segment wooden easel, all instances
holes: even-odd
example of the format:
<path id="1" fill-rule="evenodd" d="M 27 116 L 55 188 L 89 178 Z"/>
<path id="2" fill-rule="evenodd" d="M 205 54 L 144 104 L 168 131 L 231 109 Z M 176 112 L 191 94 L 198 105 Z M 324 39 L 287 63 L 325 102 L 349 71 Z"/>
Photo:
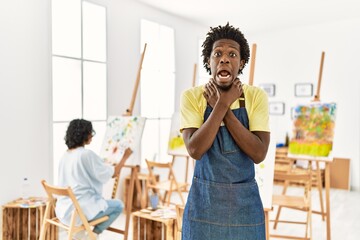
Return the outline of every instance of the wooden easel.
<path id="1" fill-rule="evenodd" d="M 252 46 L 251 55 L 250 66 L 249 83 L 247 83 L 251 86 L 253 85 L 254 81 L 254 77 L 255 65 L 256 55 L 257 45 L 254 43 Z M 270 239 L 269 226 L 269 212 L 273 210 L 270 208 L 264 208 L 265 226 L 265 232 L 266 238 L 264 239 Z"/>
<path id="2" fill-rule="evenodd" d="M 251 56 L 250 69 L 249 81 L 249 85 L 252 86 L 254 81 L 255 62 L 256 56 L 256 52 L 257 46 L 258 45 L 254 44 L 252 46 Z"/>
<path id="3" fill-rule="evenodd" d="M 321 211 L 320 212 L 316 211 L 313 211 L 313 212 L 321 215 L 324 222 L 325 218 L 325 212 L 324 208 L 322 190 L 323 190 L 322 183 L 320 168 L 319 163 L 318 161 L 315 161 L 316 165 L 316 171 L 317 187 L 319 192 L 320 206 Z M 322 76 L 323 69 L 325 54 L 324 50 L 321 55 L 320 67 L 319 72 L 317 88 L 316 94 L 314 96 L 313 102 L 320 102 L 320 95 Z M 310 167 L 312 167 L 311 160 L 310 162 Z M 330 221 L 330 219 L 326 220 L 329 221 Z"/>
<path id="4" fill-rule="evenodd" d="M 126 165 L 124 167 L 131 168 L 131 174 L 129 186 L 128 196 L 126 196 L 127 200 L 126 209 L 126 215 L 125 230 L 121 230 L 116 228 L 109 227 L 108 230 L 116 232 L 124 235 L 124 240 L 127 240 L 128 236 L 129 226 L 132 208 L 133 198 L 135 186 L 140 197 L 142 194 L 142 190 L 138 174 L 140 171 L 140 166 L 134 166 Z M 134 88 L 131 101 L 129 107 L 123 115 L 124 116 L 132 116 L 133 109 L 136 98 L 136 96 L 138 89 L 139 81 L 140 83 L 142 65 L 147 45 L 145 42 L 143 53 L 142 52 Z M 114 182 L 112 194 L 112 198 L 113 200 L 116 196 L 120 177 L 120 173 L 119 175 L 115 177 Z M 143 197 L 141 199 L 141 208 L 145 208 L 146 204 Z"/>
<path id="5" fill-rule="evenodd" d="M 319 192 L 320 206 L 320 211 L 316 211 L 312 210 L 312 213 L 318 214 L 322 216 L 322 220 L 326 222 L 327 240 L 331 240 L 331 234 L 330 211 L 330 165 L 333 159 L 318 157 L 313 157 L 291 156 L 290 159 L 297 160 L 307 160 L 309 163 L 309 167 L 312 168 L 312 162 L 315 161 L 316 165 L 316 170 L 317 188 Z M 324 61 L 325 56 L 325 52 L 322 52 L 321 57 L 318 81 L 316 93 L 314 96 L 313 102 L 320 102 L 320 95 L 322 76 Z M 319 162 L 325 162 L 325 201 L 326 211 L 324 208 L 323 194 L 322 191 L 323 190 L 320 169 Z"/>

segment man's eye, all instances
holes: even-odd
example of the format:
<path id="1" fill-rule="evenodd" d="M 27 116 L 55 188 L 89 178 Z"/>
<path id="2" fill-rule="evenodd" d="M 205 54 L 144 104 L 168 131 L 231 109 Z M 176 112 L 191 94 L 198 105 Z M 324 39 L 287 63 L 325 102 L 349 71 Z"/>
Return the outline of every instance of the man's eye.
<path id="1" fill-rule="evenodd" d="M 214 55 L 216 57 L 218 57 L 222 55 L 218 52 L 215 52 Z"/>
<path id="2" fill-rule="evenodd" d="M 238 55 L 235 53 L 230 53 L 229 56 L 232 57 L 236 57 Z"/>

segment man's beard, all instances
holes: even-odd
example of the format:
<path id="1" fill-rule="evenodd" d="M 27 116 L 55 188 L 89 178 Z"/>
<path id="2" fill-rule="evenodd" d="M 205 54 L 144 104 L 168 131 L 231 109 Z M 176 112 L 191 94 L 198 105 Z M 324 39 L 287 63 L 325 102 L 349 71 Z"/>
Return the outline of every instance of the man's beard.
<path id="1" fill-rule="evenodd" d="M 225 86 L 218 85 L 216 82 L 216 86 L 221 90 L 224 91 L 228 91 L 231 87 L 233 83 L 233 80 L 229 85 Z"/>

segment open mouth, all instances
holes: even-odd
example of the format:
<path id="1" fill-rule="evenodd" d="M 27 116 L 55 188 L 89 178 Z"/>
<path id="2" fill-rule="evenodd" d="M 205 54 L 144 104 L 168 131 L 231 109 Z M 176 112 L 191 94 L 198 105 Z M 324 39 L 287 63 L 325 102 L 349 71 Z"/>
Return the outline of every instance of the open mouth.
<path id="1" fill-rule="evenodd" d="M 230 72 L 229 72 L 225 70 L 221 70 L 223 71 L 219 71 L 217 74 L 217 79 L 218 77 L 219 81 L 223 82 L 221 81 L 229 81 L 231 79 L 231 75 Z"/>

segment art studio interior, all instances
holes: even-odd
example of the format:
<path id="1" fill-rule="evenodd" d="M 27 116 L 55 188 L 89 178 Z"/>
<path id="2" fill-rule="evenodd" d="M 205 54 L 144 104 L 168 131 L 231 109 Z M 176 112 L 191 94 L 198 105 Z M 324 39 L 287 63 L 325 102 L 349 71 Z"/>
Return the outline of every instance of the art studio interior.
<path id="1" fill-rule="evenodd" d="M 356 240 L 360 234 L 360 99 L 360 77 L 358 56 L 360 56 L 360 2 L 353 0 L 324 0 L 287 2 L 282 0 L 260 1 L 223 1 L 101 0 L 19 0 L 0 2 L 0 73 L 1 147 L 3 155 L 0 170 L 1 189 L 0 240 L 39 239 L 48 196 L 41 182 L 43 180 L 56 186 L 58 182 L 59 162 L 67 148 L 64 140 L 66 129 L 73 118 L 90 120 L 96 133 L 86 147 L 105 159 L 122 155 L 121 146 L 130 146 L 133 152 L 121 170 L 119 177 L 104 184 L 102 197 L 120 199 L 125 205 L 123 211 L 112 227 L 125 230 L 120 232 L 106 231 L 98 239 L 181 239 L 181 212 L 187 200 L 197 160 L 192 159 L 187 152 L 180 128 L 181 96 L 188 89 L 208 83 L 211 77 L 203 65 L 202 47 L 210 28 L 229 24 L 241 30 L 249 44 L 250 58 L 239 77 L 242 84 L 259 88 L 267 94 L 269 112 L 270 142 L 265 161 L 255 165 L 255 173 L 264 209 L 267 239 L 279 239 L 277 235 L 296 235 L 299 239 Z M 170 191 L 159 190 L 161 210 L 169 208 L 174 212 L 165 212 L 163 217 L 150 216 L 146 209 L 151 208 L 151 181 L 155 183 L 161 179 L 169 180 L 173 174 L 178 188 Z M 301 209 L 275 204 L 277 196 L 287 196 L 291 193 L 310 195 L 312 201 Z M 283 178 L 282 173 L 306 171 L 310 174 L 309 188 L 304 190 L 306 184 Z M 49 233 L 45 239 L 67 239 L 67 232 L 51 225 L 56 233 Z M 27 180 L 26 196 L 35 199 L 33 203 L 15 202 L 24 196 L 24 179 Z M 151 162 L 164 163 L 168 168 L 157 170 Z M 290 219 L 305 224 L 288 224 L 277 220 Z M 303 135 L 298 128 L 314 134 Z M 305 144 L 311 136 L 318 139 Z"/>

